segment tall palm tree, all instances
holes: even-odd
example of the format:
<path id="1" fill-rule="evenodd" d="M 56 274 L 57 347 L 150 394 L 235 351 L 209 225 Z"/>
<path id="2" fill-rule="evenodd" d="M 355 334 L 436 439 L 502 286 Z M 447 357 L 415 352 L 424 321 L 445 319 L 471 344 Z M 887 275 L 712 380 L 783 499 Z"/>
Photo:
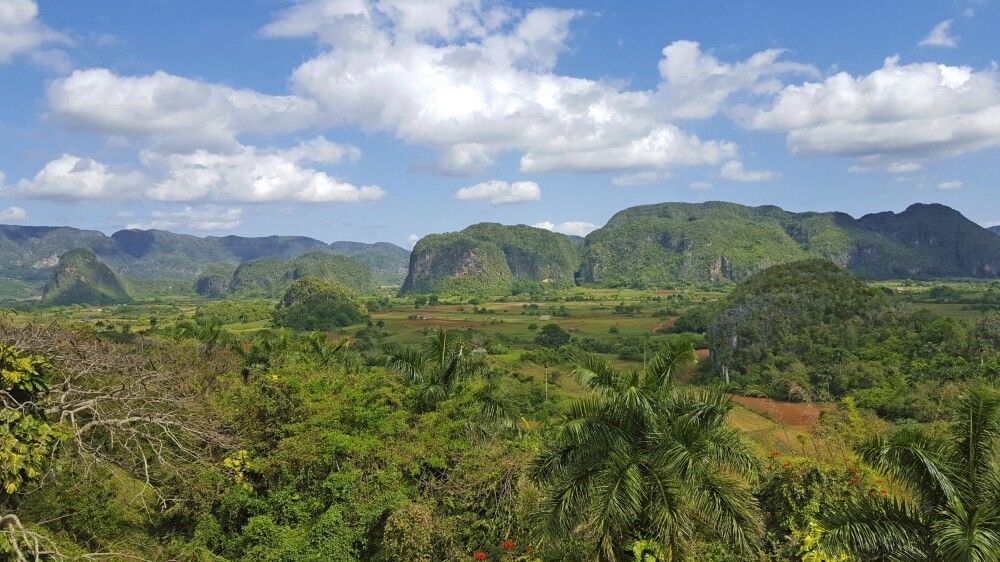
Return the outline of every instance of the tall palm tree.
<path id="1" fill-rule="evenodd" d="M 960 561 L 979 562 L 1000 561 L 1000 397 L 996 390 L 982 388 L 971 391 L 960 398 L 947 431 L 941 433 L 919 428 L 903 427 L 887 435 L 873 439 L 858 448 L 862 459 L 891 479 L 902 491 L 900 495 L 876 494 L 858 498 L 827 514 L 822 522 L 825 532 L 822 539 L 829 548 L 841 550 L 862 560 L 883 561 Z"/>
<path id="2" fill-rule="evenodd" d="M 447 330 L 437 329 L 430 335 L 422 348 L 398 347 L 390 350 L 388 364 L 390 368 L 399 371 L 415 387 L 420 409 L 431 410 L 439 403 L 448 398 L 463 379 L 485 372 L 487 368 L 483 355 L 467 352 L 463 341 Z"/>
<path id="3" fill-rule="evenodd" d="M 759 464 L 738 432 L 726 424 L 726 417 L 732 406 L 728 399 L 715 393 L 679 390 L 671 381 L 696 363 L 692 345 L 678 342 L 652 358 L 642 370 L 621 371 L 595 356 L 582 359 L 574 374 L 594 395 L 574 403 L 555 437 L 533 465 L 533 476 L 546 493 L 541 515 L 547 537 L 564 538 L 577 531 L 593 539 L 598 559 L 608 561 L 631 559 L 634 544 L 655 544 L 655 548 L 643 548 L 663 560 L 684 560 L 701 532 L 726 542 L 733 550 L 750 553 L 762 531 L 761 517 L 748 484 Z"/>

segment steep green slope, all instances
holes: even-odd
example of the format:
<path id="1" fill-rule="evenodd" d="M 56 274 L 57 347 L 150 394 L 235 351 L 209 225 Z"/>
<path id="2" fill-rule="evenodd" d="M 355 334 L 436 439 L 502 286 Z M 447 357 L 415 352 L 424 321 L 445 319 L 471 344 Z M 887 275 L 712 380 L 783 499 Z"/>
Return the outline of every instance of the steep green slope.
<path id="1" fill-rule="evenodd" d="M 859 219 L 858 223 L 869 230 L 905 247 L 919 251 L 915 261 L 917 270 L 913 273 L 924 276 L 965 277 L 994 277 L 1000 274 L 1000 238 L 965 217 L 960 213 L 944 205 L 919 203 L 910 206 L 901 213 L 886 212 L 866 215 Z"/>
<path id="2" fill-rule="evenodd" d="M 429 235 L 418 241 L 411 255 L 408 274 L 402 289 L 405 292 L 441 292 L 496 293 L 508 291 L 515 281 L 530 281 L 563 285 L 573 283 L 579 259 L 577 248 L 567 236 L 546 230 L 523 225 L 509 226 L 492 223 L 479 223 L 459 232 Z"/>
<path id="3" fill-rule="evenodd" d="M 668 203 L 635 207 L 617 213 L 606 225 L 587 236 L 580 280 L 607 286 L 654 286 L 677 281 L 739 281 L 769 266 L 805 258 L 824 258 L 867 278 L 954 276 L 996 277 L 1000 268 L 1000 239 L 946 206 L 916 204 L 900 214 L 881 213 L 856 220 L 843 213 L 791 213 L 774 206 L 749 207 L 726 202 L 710 202 L 700 204 Z"/>
<path id="4" fill-rule="evenodd" d="M 391 285 L 400 285 L 406 277 L 410 254 L 408 250 L 390 243 L 381 242 L 369 244 L 357 242 L 343 241 L 330 243 L 329 247 L 332 253 L 346 256 L 369 265 L 375 278 L 379 283 Z"/>
<path id="5" fill-rule="evenodd" d="M 372 290 L 375 285 L 370 268 L 365 264 L 343 256 L 321 252 L 310 252 L 292 259 L 263 258 L 242 264 L 233 273 L 229 288 L 230 292 L 246 296 L 277 297 L 284 293 L 295 280 L 308 276 L 315 277 L 321 280 L 337 282 L 356 292 L 367 292 Z"/>
<path id="6" fill-rule="evenodd" d="M 0 225 L 0 275 L 14 279 L 42 281 L 48 279 L 60 256 L 70 250 L 82 247 L 90 248 L 100 256 L 104 257 L 116 253 L 114 241 L 101 232 L 67 227 Z"/>
<path id="7" fill-rule="evenodd" d="M 89 305 L 104 305 L 129 302 L 131 299 L 121 279 L 106 265 L 100 261 L 90 248 L 78 248 L 65 253 L 60 257 L 50 280 L 44 288 L 43 302 L 54 305 L 84 304 Z"/>

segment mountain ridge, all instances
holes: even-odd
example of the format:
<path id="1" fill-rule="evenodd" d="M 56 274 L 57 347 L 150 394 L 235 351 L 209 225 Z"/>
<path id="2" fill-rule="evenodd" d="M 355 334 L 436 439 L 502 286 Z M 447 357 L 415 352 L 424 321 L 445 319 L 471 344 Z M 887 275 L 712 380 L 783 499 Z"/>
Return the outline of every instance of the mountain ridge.
<path id="1" fill-rule="evenodd" d="M 99 231 L 63 226 L 38 226 L 0 225 L 0 277 L 43 282 L 55 266 L 60 255 L 75 248 L 88 247 L 103 261 L 119 274 L 140 279 L 162 277 L 195 278 L 210 266 L 222 263 L 239 264 L 266 257 L 289 259 L 315 251 L 347 256 L 370 265 L 379 281 L 391 284 L 402 282 L 409 256 L 409 250 L 386 242 L 367 243 L 350 242 L 346 248 L 343 242 L 328 243 L 306 236 L 280 236 L 246 237 L 233 235 L 204 237 L 155 229 L 123 229 L 107 235 Z"/>

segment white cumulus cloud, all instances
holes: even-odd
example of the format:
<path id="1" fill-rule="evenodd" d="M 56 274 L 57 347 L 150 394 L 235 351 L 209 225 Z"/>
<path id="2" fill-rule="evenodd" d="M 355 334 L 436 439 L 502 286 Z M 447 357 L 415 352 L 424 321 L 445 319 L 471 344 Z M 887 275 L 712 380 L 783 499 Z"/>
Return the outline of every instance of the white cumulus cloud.
<path id="1" fill-rule="evenodd" d="M 0 5 L 0 63 L 6 63 L 11 61 L 15 55 L 23 54 L 36 55 L 40 57 L 36 62 L 44 65 L 46 58 L 53 59 L 60 51 L 51 50 L 43 51 L 38 49 L 44 45 L 61 43 L 67 45 L 70 41 L 66 36 L 47 27 L 38 19 L 39 11 L 37 3 L 33 0 L 1 0 Z"/>
<path id="2" fill-rule="evenodd" d="M 947 190 L 956 189 L 960 188 L 964 186 L 964 182 L 960 180 L 950 180 L 948 181 L 943 181 L 937 185 L 937 189 L 942 190 Z"/>
<path id="3" fill-rule="evenodd" d="M 19 222 L 25 220 L 27 217 L 27 213 L 24 208 L 16 206 L 12 206 L 5 208 L 0 208 L 0 221 L 5 222 Z"/>
<path id="4" fill-rule="evenodd" d="M 744 170 L 742 162 L 734 160 L 725 163 L 720 170 L 719 177 L 727 180 L 745 182 L 758 182 L 775 180 L 782 176 L 779 172 L 767 170 Z"/>
<path id="5" fill-rule="evenodd" d="M 508 182 L 499 180 L 491 180 L 458 189 L 455 194 L 456 199 L 465 201 L 476 200 L 488 200 L 491 204 L 496 205 L 536 201 L 541 198 L 541 190 L 537 182 L 529 181 Z"/>
<path id="6" fill-rule="evenodd" d="M 63 200 L 76 200 L 116 198 L 130 198 L 136 195 L 144 179 L 142 174 L 133 170 L 117 171 L 98 161 L 70 154 L 63 154 L 58 158 L 49 162 L 31 179 L 24 179 L 18 182 L 14 191 L 27 197 Z"/>
<path id="7" fill-rule="evenodd" d="M 570 221 L 559 223 L 554 223 L 550 221 L 544 221 L 533 224 L 534 227 L 568 235 L 581 236 L 585 236 L 599 227 L 595 224 L 583 221 Z"/>
<path id="8" fill-rule="evenodd" d="M 199 207 L 188 206 L 178 211 L 167 211 L 159 210 L 150 212 L 150 220 L 145 222 L 129 223 L 126 228 L 131 229 L 193 230 L 206 231 L 221 231 L 230 230 L 240 225 L 242 221 L 243 209 L 236 207 L 225 208 L 213 205 L 207 205 Z"/>
<path id="9" fill-rule="evenodd" d="M 203 150 L 186 153 L 166 153 L 147 149 L 139 155 L 144 165 L 160 174 L 162 178 L 148 192 L 149 198 L 167 201 L 183 201 L 204 200 L 242 202 L 289 201 L 310 202 L 354 202 L 378 200 L 384 196 L 384 190 L 376 185 L 358 186 L 332 177 L 325 172 L 312 168 L 308 164 L 333 164 L 344 158 L 357 158 L 360 153 L 356 148 L 335 144 L 321 137 L 289 149 L 261 149 L 251 146 L 241 146 L 232 153 L 220 153 Z"/>
<path id="10" fill-rule="evenodd" d="M 919 46 L 929 46 L 953 48 L 957 46 L 959 38 L 950 34 L 953 20 L 949 19 L 941 22 L 934 26 L 927 36 L 919 42 Z"/>
<path id="11" fill-rule="evenodd" d="M 919 158 L 955 155 L 1000 145 L 1000 84 L 996 67 L 981 72 L 962 66 L 952 66 L 927 62 L 900 65 L 897 57 L 889 57 L 881 68 L 869 74 L 855 77 L 845 72 L 836 73 L 823 81 L 786 86 L 770 106 L 757 112 L 748 122 L 752 128 L 786 132 L 789 150 L 796 155 L 828 155 L 860 158 L 863 165 L 870 166 L 880 161 L 914 161 Z"/>
<path id="12" fill-rule="evenodd" d="M 113 136 L 137 135 L 152 138 L 172 148 L 236 149 L 237 135 L 244 132 L 270 134 L 294 131 L 313 125 L 317 117 L 315 103 L 295 96 L 273 96 L 246 89 L 236 89 L 159 72 L 144 76 L 119 76 L 106 69 L 77 70 L 65 78 L 54 81 L 48 88 L 48 101 L 54 120 L 70 128 L 91 131 Z"/>
<path id="13" fill-rule="evenodd" d="M 426 2 L 343 0 L 306 0 L 288 8 L 262 30 L 265 35 L 279 37 L 315 37 L 325 50 L 293 71 L 292 84 L 297 96 L 316 100 L 330 123 L 355 124 L 367 130 L 388 131 L 407 142 L 439 150 L 438 168 L 449 173 L 486 169 L 501 152 L 518 153 L 523 172 L 556 171 L 589 172 L 666 169 L 673 167 L 718 164 L 735 156 L 736 145 L 722 140 L 702 140 L 678 127 L 678 119 L 710 117 L 734 96 L 771 94 L 781 88 L 779 75 L 816 72 L 809 66 L 778 61 L 781 50 L 764 51 L 738 63 L 724 63 L 692 42 L 678 41 L 664 49 L 657 88 L 633 91 L 615 83 L 555 73 L 558 56 L 565 51 L 571 23 L 581 12 L 544 8 L 521 11 L 474 0 L 442 0 Z"/>

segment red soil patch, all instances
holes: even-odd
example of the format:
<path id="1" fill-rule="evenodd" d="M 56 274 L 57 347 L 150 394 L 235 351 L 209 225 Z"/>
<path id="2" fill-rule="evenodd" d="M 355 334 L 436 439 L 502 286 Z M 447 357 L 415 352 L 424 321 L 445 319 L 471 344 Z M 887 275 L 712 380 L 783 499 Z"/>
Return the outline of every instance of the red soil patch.
<path id="1" fill-rule="evenodd" d="M 764 415 L 774 420 L 787 425 L 800 426 L 814 428 L 822 412 L 832 410 L 834 405 L 827 403 L 808 403 L 786 402 L 765 398 L 729 395 L 733 401 L 753 411 Z"/>
<path id="2" fill-rule="evenodd" d="M 675 323 L 675 319 L 669 319 L 665 321 L 658 324 L 653 327 L 651 331 L 657 334 L 660 329 L 673 326 Z"/>

